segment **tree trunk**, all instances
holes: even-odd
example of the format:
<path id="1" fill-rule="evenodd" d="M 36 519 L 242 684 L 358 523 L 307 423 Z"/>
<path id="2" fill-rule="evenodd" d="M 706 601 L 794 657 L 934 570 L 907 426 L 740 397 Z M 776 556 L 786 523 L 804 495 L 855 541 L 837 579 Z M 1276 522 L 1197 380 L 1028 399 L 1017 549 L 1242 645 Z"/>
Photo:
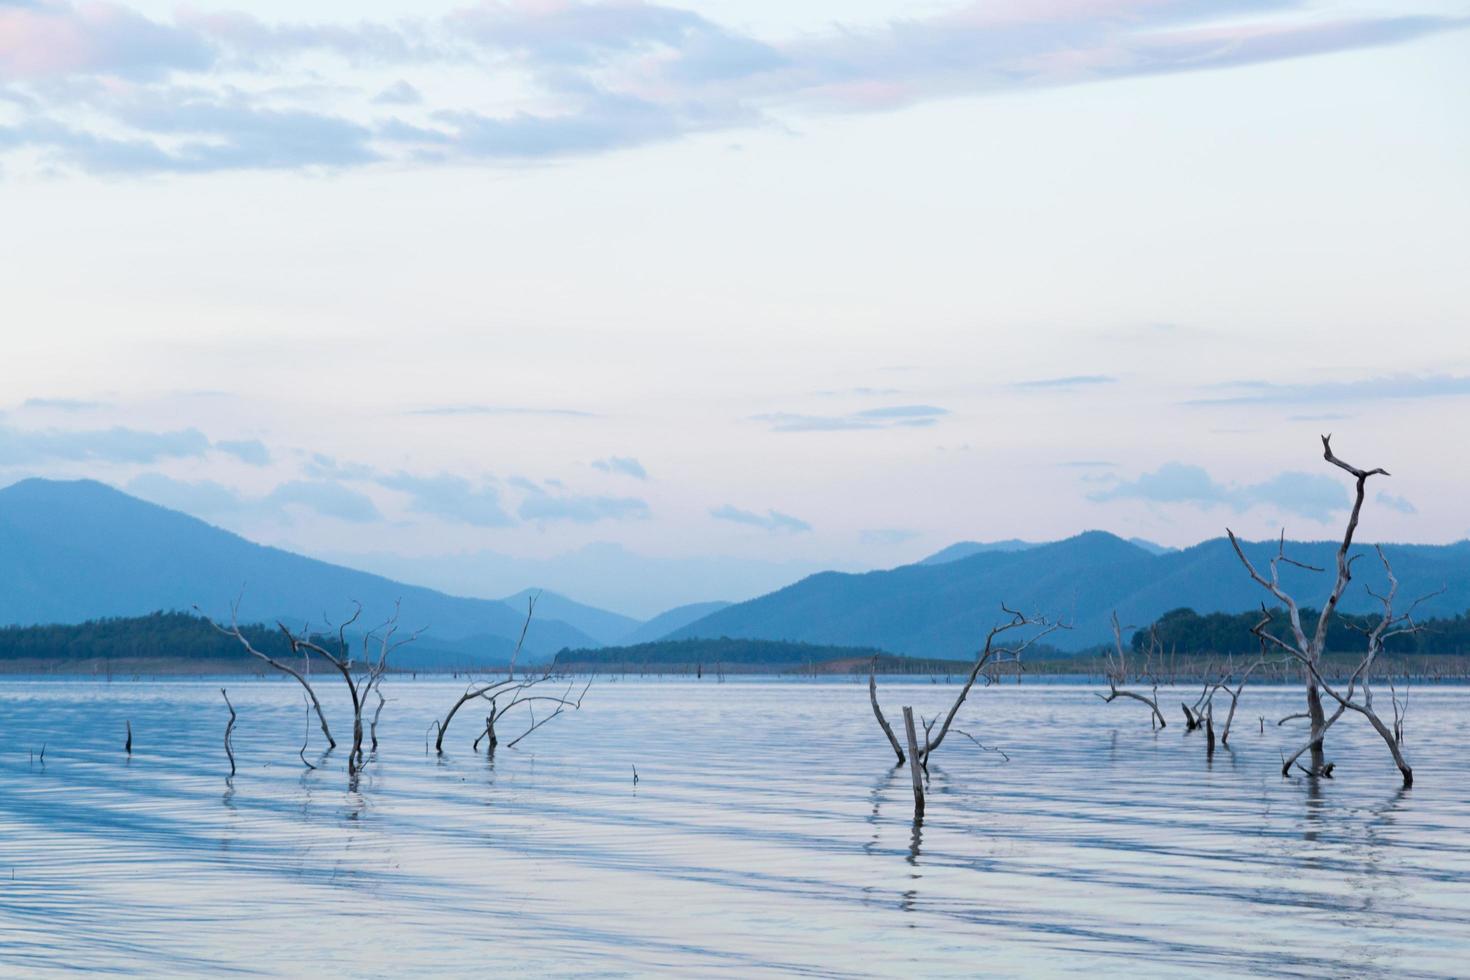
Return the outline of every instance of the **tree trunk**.
<path id="1" fill-rule="evenodd" d="M 915 818 L 922 818 L 925 808 L 925 803 L 922 779 L 920 772 L 919 755 L 912 709 L 910 706 L 904 706 L 903 711 L 909 762 L 914 796 Z"/>

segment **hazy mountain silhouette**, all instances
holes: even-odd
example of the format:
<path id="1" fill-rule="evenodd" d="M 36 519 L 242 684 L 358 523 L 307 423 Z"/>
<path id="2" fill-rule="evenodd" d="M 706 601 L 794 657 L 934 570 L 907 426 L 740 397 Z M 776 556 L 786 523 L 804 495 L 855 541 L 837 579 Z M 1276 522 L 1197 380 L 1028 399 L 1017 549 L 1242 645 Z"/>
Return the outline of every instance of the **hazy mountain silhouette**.
<path id="1" fill-rule="evenodd" d="M 575 628 L 602 644 L 616 643 L 641 625 L 639 620 L 572 600 L 558 593 L 534 588 L 530 588 L 505 598 L 502 602 L 524 614 L 529 596 L 536 595 L 535 618 L 557 620 Z"/>
<path id="2" fill-rule="evenodd" d="M 683 605 L 670 609 L 654 617 L 616 640 L 617 645 L 634 645 L 658 641 L 669 634 L 722 609 L 729 607 L 732 603 L 721 601 L 713 601 Z"/>
<path id="3" fill-rule="evenodd" d="M 987 542 L 965 541 L 958 542 L 920 560 L 917 564 L 933 565 L 947 563 L 969 557 L 976 554 L 995 552 L 1016 552 L 1040 547 L 1045 543 L 1037 542 L 1030 542 L 1019 539 L 1006 539 L 1001 541 Z M 1152 554 L 1163 554 L 1177 550 L 1135 536 L 1127 541 Z"/>
<path id="4" fill-rule="evenodd" d="M 1191 607 L 1200 612 L 1237 612 L 1256 608 L 1268 595 L 1248 578 L 1226 539 L 1214 539 L 1184 550 L 1156 554 L 1108 533 L 1093 531 L 1059 542 L 1013 551 L 990 551 L 939 564 L 918 564 L 862 574 L 820 573 L 768 595 L 724 609 L 672 633 L 670 639 L 723 636 L 858 646 L 867 645 L 910 656 L 949 657 L 969 655 L 1000 616 L 1000 603 L 1065 619 L 1074 626 L 1049 638 L 1059 648 L 1076 650 L 1110 641 L 1109 615 L 1115 608 L 1124 623 L 1145 624 L 1174 608 Z M 1400 581 L 1402 602 L 1443 587 L 1447 591 L 1420 607 L 1424 615 L 1450 615 L 1470 608 L 1470 541 L 1444 546 L 1384 545 Z M 1382 591 L 1387 581 L 1369 545 L 1354 549 L 1365 553 L 1342 607 L 1347 611 L 1367 612 L 1377 607 L 1364 586 Z M 1331 583 L 1329 576 L 1284 565 L 1282 581 L 1303 603 L 1318 606 Z M 1331 542 L 1287 542 L 1287 553 L 1299 561 L 1331 569 L 1336 545 Z M 1248 555 L 1263 566 L 1278 549 L 1275 541 L 1247 544 Z"/>
<path id="5" fill-rule="evenodd" d="M 525 612 L 498 601 L 455 597 L 256 544 L 194 518 L 137 499 L 98 482 L 29 479 L 0 490 L 0 624 L 75 623 L 102 617 L 136 615 L 158 609 L 188 610 L 196 604 L 212 617 L 228 616 L 230 602 L 241 595 L 241 621 L 270 623 L 279 618 L 321 626 L 324 615 L 341 616 L 354 599 L 364 604 L 363 623 L 385 620 L 400 599 L 404 627 L 428 626 L 423 643 L 494 661 L 507 658 L 522 625 Z M 544 660 L 563 647 L 598 646 L 600 641 L 557 619 L 537 616 L 526 638 L 527 656 Z"/>

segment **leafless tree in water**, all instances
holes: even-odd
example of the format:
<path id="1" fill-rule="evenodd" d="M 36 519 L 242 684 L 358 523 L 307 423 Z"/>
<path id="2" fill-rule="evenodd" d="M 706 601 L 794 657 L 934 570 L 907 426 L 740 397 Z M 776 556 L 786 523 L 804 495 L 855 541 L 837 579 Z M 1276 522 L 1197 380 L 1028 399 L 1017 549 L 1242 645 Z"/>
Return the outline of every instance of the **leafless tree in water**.
<path id="1" fill-rule="evenodd" d="M 568 708 L 578 710 L 591 683 L 590 678 L 580 693 L 573 699 L 574 683 L 570 683 L 562 694 L 544 693 L 546 684 L 555 679 L 549 667 L 543 672 L 515 677 L 516 664 L 534 613 L 537 595 L 528 596 L 527 614 L 504 678 L 471 681 L 463 693 L 448 710 L 443 719 L 435 721 L 431 727 L 436 731 L 435 746 L 436 753 L 443 755 L 443 742 L 452 721 L 461 708 L 473 701 L 480 700 L 488 705 L 485 723 L 474 743 L 476 751 L 482 739 L 486 741 L 492 754 L 500 743 L 498 723 L 514 709 L 523 708 L 528 725 L 507 742 L 507 747 L 513 747 L 533 732 L 562 714 Z M 543 712 L 540 718 L 535 715 L 538 706 Z"/>
<path id="2" fill-rule="evenodd" d="M 293 651 L 304 656 L 308 662 L 313 654 L 327 661 L 342 677 L 349 693 L 353 712 L 353 742 L 348 758 L 348 772 L 354 774 L 360 770 L 364 760 L 364 733 L 363 714 L 370 696 L 377 688 L 389 667 L 389 658 L 392 653 L 417 639 L 422 630 L 399 639 L 399 610 L 396 604 L 392 615 L 383 623 L 363 633 L 360 639 L 361 657 L 354 661 L 347 632 L 361 618 L 362 606 L 355 602 L 353 614 L 336 628 L 336 644 L 323 645 L 305 628 L 298 634 L 279 622 L 278 627 L 289 642 Z"/>
<path id="3" fill-rule="evenodd" d="M 1144 665 L 1138 673 L 1139 679 L 1150 685 L 1151 693 L 1145 694 L 1121 686 L 1130 683 L 1130 675 L 1123 637 L 1123 629 L 1115 611 L 1111 618 L 1116 654 L 1108 653 L 1106 667 L 1109 691 L 1107 695 L 1097 694 L 1104 702 L 1110 703 L 1119 698 L 1135 700 L 1149 707 L 1151 711 L 1150 723 L 1152 729 L 1159 730 L 1168 726 L 1158 704 L 1158 677 L 1153 665 L 1161 646 L 1156 628 L 1150 628 L 1144 655 Z"/>
<path id="4" fill-rule="evenodd" d="M 313 656 L 324 660 L 343 677 L 351 700 L 353 721 L 352 747 L 348 757 L 348 772 L 355 775 L 361 768 L 365 757 L 363 715 L 370 697 L 377 689 L 388 669 L 391 653 L 416 640 L 422 631 L 417 631 L 404 637 L 399 636 L 399 610 L 396 604 L 392 615 L 382 624 L 366 631 L 360 637 L 361 656 L 354 660 L 348 631 L 361 619 L 362 605 L 354 602 L 352 615 L 335 628 L 335 643 L 312 633 L 307 626 L 296 632 L 278 620 L 277 627 L 285 638 L 293 654 L 301 658 L 305 672 L 256 649 L 238 625 L 238 599 L 231 607 L 231 621 L 228 627 L 210 620 L 216 629 L 237 639 L 247 652 L 297 680 L 316 715 L 329 750 L 337 747 L 308 674 Z M 383 704 L 381 698 L 372 723 L 374 730 Z"/>
<path id="5" fill-rule="evenodd" d="M 1042 638 L 1063 627 L 1061 623 L 1039 616 L 1030 616 L 1009 608 L 1003 604 L 1002 609 L 1008 619 L 990 629 L 961 689 L 945 713 L 937 734 L 933 731 L 940 718 L 920 719 L 924 732 L 921 742 L 916 741 L 917 762 L 927 773 L 929 757 L 944 741 L 977 680 L 983 675 L 987 684 L 991 683 L 996 669 L 1005 665 L 1019 666 L 1024 652 Z M 908 758 L 878 703 L 876 680 L 876 657 L 870 665 L 869 689 L 871 706 L 877 721 L 901 765 Z M 1010 644 L 1001 641 L 1008 639 L 1007 634 L 1023 637 Z"/>
<path id="6" fill-rule="evenodd" d="M 242 631 L 238 619 L 239 597 L 230 605 L 230 624 L 226 626 L 209 617 L 196 605 L 194 609 L 219 632 L 234 637 L 242 646 L 246 652 L 281 672 L 293 677 L 302 687 L 304 697 L 308 699 L 309 712 L 314 711 L 329 750 L 335 748 L 336 742 L 331 732 L 314 689 L 305 674 L 291 665 L 278 660 L 256 648 Z M 305 666 L 309 667 L 309 659 Z"/>
<path id="7" fill-rule="evenodd" d="M 1310 767 L 1300 767 L 1310 775 L 1331 777 L 1334 765 L 1325 758 L 1324 737 L 1329 728 L 1349 710 L 1364 716 L 1384 740 L 1407 788 L 1413 784 L 1413 772 L 1402 751 L 1402 714 L 1396 692 L 1392 698 L 1394 714 L 1392 727 L 1381 719 L 1373 706 L 1372 676 L 1385 644 L 1391 637 L 1420 631 L 1412 616 L 1416 607 L 1431 596 L 1416 599 L 1403 614 L 1395 611 L 1398 582 L 1381 547 L 1375 548 L 1390 585 L 1383 595 L 1368 590 L 1381 604 L 1381 615 L 1375 625 L 1362 629 L 1366 648 L 1345 686 L 1331 683 L 1323 673 L 1329 624 L 1352 578 L 1353 565 L 1361 555 L 1349 555 L 1363 505 L 1367 480 L 1376 475 L 1389 476 L 1385 468 L 1362 469 L 1344 462 L 1333 453 L 1328 434 L 1322 440 L 1325 461 L 1349 473 L 1355 480 L 1355 497 L 1336 558 L 1334 586 L 1310 634 L 1304 626 L 1297 601 L 1281 587 L 1279 569 L 1282 563 L 1317 572 L 1324 570 L 1295 561 L 1284 555 L 1284 531 L 1276 555 L 1270 562 L 1265 575 L 1249 560 L 1234 533 L 1226 529 L 1234 550 L 1251 577 L 1285 607 L 1291 631 L 1284 638 L 1269 630 L 1270 617 L 1265 617 L 1252 631 L 1267 649 L 1284 654 L 1300 665 L 1306 693 L 1306 714 L 1311 728 L 1306 743 L 1283 759 L 1282 772 L 1286 776 L 1304 753 L 1310 753 Z M 1337 705 L 1331 715 L 1326 714 L 1322 694 Z"/>

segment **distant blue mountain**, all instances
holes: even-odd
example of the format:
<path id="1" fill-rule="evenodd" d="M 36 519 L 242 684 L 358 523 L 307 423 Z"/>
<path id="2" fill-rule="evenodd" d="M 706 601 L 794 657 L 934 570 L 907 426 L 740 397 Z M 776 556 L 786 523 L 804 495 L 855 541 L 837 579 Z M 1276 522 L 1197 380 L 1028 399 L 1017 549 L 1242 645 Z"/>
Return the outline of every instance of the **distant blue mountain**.
<path id="1" fill-rule="evenodd" d="M 976 554 L 995 552 L 1015 552 L 1041 547 L 1043 543 L 1031 542 L 1018 539 L 1007 539 L 999 541 L 987 542 L 966 541 L 958 542 L 920 560 L 917 564 L 930 565 L 943 564 L 969 557 Z M 1177 550 L 1140 538 L 1134 537 L 1126 540 L 1151 554 L 1162 554 Z"/>
<path id="2" fill-rule="evenodd" d="M 1024 541 L 1019 539 L 1009 539 L 1001 541 L 987 542 L 966 541 L 958 542 L 920 560 L 917 564 L 926 565 L 937 565 L 959 560 L 978 554 L 996 552 L 1016 552 L 1038 547 L 1037 543 Z"/>
<path id="3" fill-rule="evenodd" d="M 241 596 L 241 621 L 270 623 L 279 617 L 294 624 L 322 624 L 324 615 L 341 617 L 353 599 L 364 603 L 364 623 L 383 621 L 399 599 L 405 628 L 428 627 L 423 644 L 492 663 L 508 658 L 526 613 L 499 601 L 455 597 L 256 544 L 183 514 L 144 502 L 98 482 L 30 479 L 0 490 L 0 624 L 78 623 L 93 618 L 140 615 L 155 610 L 189 610 L 196 604 L 210 616 L 227 617 L 231 600 Z M 526 637 L 526 658 L 546 660 L 562 647 L 601 646 L 597 639 L 555 618 L 537 616 Z"/>
<path id="4" fill-rule="evenodd" d="M 535 617 L 560 621 L 581 631 L 601 644 L 618 643 L 632 631 L 640 627 L 640 621 L 614 612 L 577 602 L 555 592 L 531 588 L 500 600 L 511 608 L 525 612 L 530 596 L 536 595 Z"/>
<path id="5" fill-rule="evenodd" d="M 730 606 L 729 602 L 714 601 L 684 605 L 668 610 L 654 617 L 616 640 L 617 645 L 623 646 L 650 643 L 660 640 L 671 633 L 703 618 Z"/>
<path id="6" fill-rule="evenodd" d="M 862 574 L 824 573 L 811 576 L 777 592 L 723 609 L 672 633 L 670 639 L 728 637 L 876 647 L 895 653 L 927 657 L 965 657 L 974 651 L 990 626 L 1000 618 L 1000 604 L 1061 618 L 1074 626 L 1048 639 L 1061 649 L 1082 649 L 1110 641 L 1109 617 L 1115 609 L 1124 623 L 1147 624 L 1173 608 L 1190 607 L 1200 612 L 1242 612 L 1271 598 L 1248 578 L 1226 539 L 1213 539 L 1187 549 L 1156 553 L 1105 532 L 1093 531 L 1059 542 L 1017 550 L 993 550 L 938 564 L 918 564 Z M 1384 545 L 1400 582 L 1403 601 L 1444 587 L 1445 592 L 1420 607 L 1424 615 L 1452 615 L 1470 609 L 1470 541 L 1443 546 Z M 1365 587 L 1385 588 L 1384 573 L 1372 555 L 1357 563 L 1357 577 L 1343 602 L 1344 611 L 1368 612 L 1377 607 Z M 1302 603 L 1319 607 L 1331 583 L 1327 575 L 1283 566 L 1283 582 Z M 1288 554 L 1305 563 L 1331 568 L 1336 545 L 1331 542 L 1287 542 Z M 1247 554 L 1263 566 L 1276 551 L 1278 542 L 1248 543 Z"/>

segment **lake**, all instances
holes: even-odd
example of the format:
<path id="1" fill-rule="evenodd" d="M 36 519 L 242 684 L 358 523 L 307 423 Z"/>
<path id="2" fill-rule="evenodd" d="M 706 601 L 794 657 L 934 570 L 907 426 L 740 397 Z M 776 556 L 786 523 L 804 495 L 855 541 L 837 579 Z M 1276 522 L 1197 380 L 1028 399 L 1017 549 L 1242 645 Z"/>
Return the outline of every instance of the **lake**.
<path id="1" fill-rule="evenodd" d="M 715 975 L 912 976 L 1110 973 L 1132 975 L 1453 976 L 1470 964 L 1470 782 L 1465 761 L 1470 689 L 1422 686 L 1413 690 L 1406 743 L 1417 784 L 1405 792 L 1382 744 L 1361 719 L 1346 717 L 1328 739 L 1337 779 L 1280 778 L 1280 751 L 1300 740 L 1300 724 L 1274 725 L 1302 702 L 1297 689 L 1247 689 L 1231 745 L 1207 761 L 1201 734 L 1185 735 L 1174 695 L 1168 729 L 1154 734 L 1141 704 L 1104 704 L 1084 685 L 1009 684 L 975 691 L 960 727 L 1007 758 L 955 735 L 935 754 L 926 819 L 915 827 L 910 787 L 873 720 L 862 682 L 599 679 L 582 705 L 491 760 L 470 750 L 482 714 L 469 705 L 451 729 L 443 759 L 426 752 L 426 730 L 464 688 L 462 680 L 389 678 L 378 755 L 353 790 L 340 749 L 323 761 L 314 725 L 306 770 L 297 755 L 308 724 L 293 681 L 122 681 L 0 680 L 0 975 L 84 971 L 157 975 Z M 905 703 L 932 717 L 954 694 L 952 686 L 885 679 L 879 689 L 891 720 Z M 227 783 L 221 682 L 235 704 L 238 774 Z M 340 742 L 350 732 L 343 691 L 324 676 L 317 682 Z M 122 752 L 126 722 L 135 732 L 132 758 Z"/>

